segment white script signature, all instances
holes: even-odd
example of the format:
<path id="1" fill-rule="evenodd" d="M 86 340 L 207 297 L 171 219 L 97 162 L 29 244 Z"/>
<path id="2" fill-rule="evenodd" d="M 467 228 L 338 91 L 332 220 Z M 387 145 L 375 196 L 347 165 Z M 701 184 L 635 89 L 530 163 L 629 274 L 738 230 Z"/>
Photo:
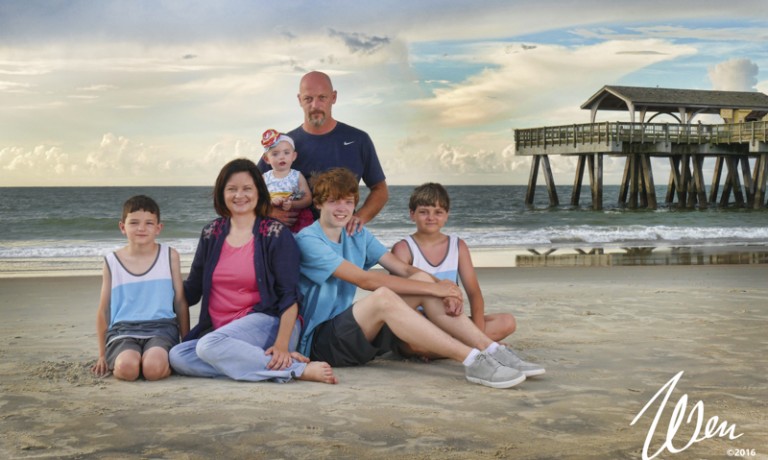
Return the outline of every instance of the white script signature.
<path id="1" fill-rule="evenodd" d="M 686 424 L 690 425 L 695 415 L 695 428 L 688 441 L 682 448 L 676 448 L 672 443 L 683 421 L 687 407 L 688 398 L 687 394 L 683 394 L 672 411 L 664 442 L 656 452 L 649 456 L 648 453 L 652 438 L 672 392 L 685 371 L 681 371 L 673 377 L 656 393 L 636 416 L 630 424 L 630 426 L 634 425 L 658 397 L 666 391 L 651 425 L 643 446 L 643 460 L 651 460 L 666 450 L 673 454 L 682 452 L 694 444 L 711 438 L 728 436 L 732 440 L 742 437 L 743 433 L 735 434 L 736 424 L 730 424 L 725 420 L 718 424 L 719 420 L 717 416 L 710 417 L 705 426 L 703 434 L 701 434 L 704 417 L 704 403 L 700 400 L 692 407 L 686 419 Z"/>

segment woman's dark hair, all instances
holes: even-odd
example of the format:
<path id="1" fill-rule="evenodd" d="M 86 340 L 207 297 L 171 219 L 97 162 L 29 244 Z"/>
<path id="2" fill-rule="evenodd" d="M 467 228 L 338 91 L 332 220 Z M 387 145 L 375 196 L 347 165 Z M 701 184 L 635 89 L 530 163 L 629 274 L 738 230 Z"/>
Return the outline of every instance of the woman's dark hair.
<path id="1" fill-rule="evenodd" d="M 227 183 L 234 174 L 241 172 L 246 172 L 250 174 L 253 179 L 256 186 L 258 196 L 255 211 L 256 216 L 265 217 L 272 211 L 271 201 L 267 187 L 260 171 L 254 162 L 245 158 L 241 158 L 230 161 L 222 168 L 216 180 L 214 188 L 214 207 L 218 215 L 225 217 L 231 217 L 231 214 L 226 205 L 224 195 L 224 191 Z"/>

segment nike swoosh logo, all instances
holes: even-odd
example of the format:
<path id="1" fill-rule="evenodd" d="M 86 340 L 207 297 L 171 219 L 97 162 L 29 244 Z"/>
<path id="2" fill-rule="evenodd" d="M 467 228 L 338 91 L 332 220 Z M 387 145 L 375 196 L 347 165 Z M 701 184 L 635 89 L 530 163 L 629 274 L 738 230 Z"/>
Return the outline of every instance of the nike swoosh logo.
<path id="1" fill-rule="evenodd" d="M 347 141 L 343 142 L 343 145 L 346 146 L 354 143 L 356 141 L 350 141 L 348 142 Z"/>

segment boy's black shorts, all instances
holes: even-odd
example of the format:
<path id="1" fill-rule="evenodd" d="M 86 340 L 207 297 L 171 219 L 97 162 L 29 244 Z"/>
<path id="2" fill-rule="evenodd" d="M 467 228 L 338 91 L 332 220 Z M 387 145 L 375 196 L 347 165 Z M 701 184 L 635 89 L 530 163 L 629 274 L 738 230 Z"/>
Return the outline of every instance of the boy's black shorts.
<path id="1" fill-rule="evenodd" d="M 350 307 L 338 316 L 322 323 L 315 329 L 309 358 L 313 361 L 324 361 L 335 367 L 355 366 L 364 364 L 385 353 L 396 350 L 400 341 L 392 332 L 386 323 L 372 342 L 368 341 L 356 320 Z"/>

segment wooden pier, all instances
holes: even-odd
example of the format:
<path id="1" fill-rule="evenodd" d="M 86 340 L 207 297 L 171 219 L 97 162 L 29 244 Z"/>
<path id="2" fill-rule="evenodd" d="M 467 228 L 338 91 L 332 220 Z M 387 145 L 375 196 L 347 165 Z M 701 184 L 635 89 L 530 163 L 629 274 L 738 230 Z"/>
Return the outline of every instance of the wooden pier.
<path id="1" fill-rule="evenodd" d="M 763 208 L 766 204 L 766 180 L 768 176 L 768 122 L 761 121 L 726 125 L 686 125 L 610 122 L 515 130 L 516 154 L 533 156 L 526 196 L 526 204 L 532 204 L 540 167 L 545 179 L 551 206 L 557 206 L 559 202 L 549 161 L 549 155 L 574 155 L 578 157 L 571 202 L 575 207 L 579 204 L 584 172 L 588 170 L 593 209 L 602 209 L 603 155 L 624 156 L 626 160 L 618 201 L 630 208 L 657 208 L 655 185 L 650 157 L 668 157 L 670 164 L 670 174 L 665 201 L 668 205 L 676 202 L 681 207 L 706 207 L 712 205 L 727 206 L 733 194 L 736 205 Z M 714 172 L 709 192 L 706 192 L 703 166 L 705 159 L 714 159 Z M 725 180 L 720 193 L 720 183 L 725 171 Z M 750 165 L 749 158 L 754 158 L 754 169 Z"/>
<path id="2" fill-rule="evenodd" d="M 593 209 L 602 209 L 603 169 L 604 154 L 626 159 L 619 195 L 619 204 L 632 208 L 657 208 L 657 202 L 651 157 L 667 157 L 670 165 L 665 204 L 688 208 L 730 205 L 732 195 L 734 205 L 760 209 L 766 207 L 766 180 L 768 176 L 768 123 L 764 113 L 753 109 L 742 111 L 748 114 L 760 114 L 763 120 L 712 124 L 689 123 L 694 115 L 701 113 L 733 113 L 714 105 L 669 102 L 669 106 L 677 105 L 683 122 L 676 124 L 637 122 L 609 122 L 565 125 L 515 130 L 516 155 L 533 156 L 525 202 L 532 206 L 540 168 L 545 180 L 551 206 L 560 205 L 549 160 L 549 155 L 569 155 L 578 157 L 570 204 L 578 207 L 585 172 L 587 170 Z M 714 93 L 719 96 L 726 92 L 716 92 L 618 87 L 605 87 L 581 108 L 591 108 L 593 121 L 598 106 L 617 93 L 634 115 L 634 103 L 619 91 L 632 94 L 632 90 L 642 90 L 655 96 L 682 93 L 701 97 L 699 93 Z M 714 161 L 714 173 L 707 193 L 703 171 L 704 161 Z M 659 102 L 653 102 L 642 108 L 642 118 L 648 108 L 669 114 Z M 762 93 L 746 93 L 766 97 Z M 616 105 L 607 110 L 619 110 Z"/>

